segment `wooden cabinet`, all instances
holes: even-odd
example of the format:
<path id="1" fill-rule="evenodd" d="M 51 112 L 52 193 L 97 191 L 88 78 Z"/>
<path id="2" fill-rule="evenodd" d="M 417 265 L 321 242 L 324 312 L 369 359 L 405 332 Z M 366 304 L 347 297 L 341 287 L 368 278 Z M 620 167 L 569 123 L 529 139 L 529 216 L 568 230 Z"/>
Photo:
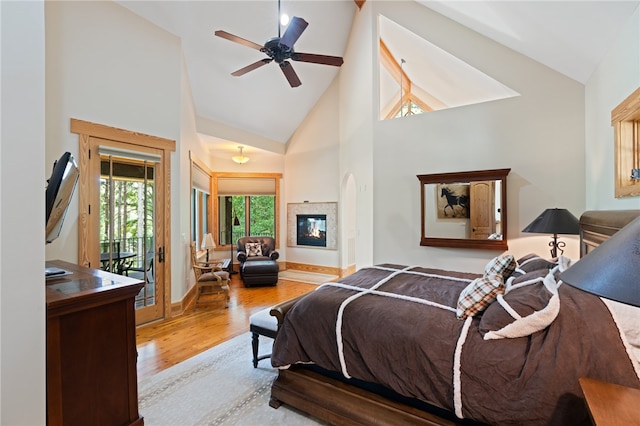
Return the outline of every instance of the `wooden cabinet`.
<path id="1" fill-rule="evenodd" d="M 47 399 L 47 411 L 48 425 L 96 425 L 143 425 L 143 420 L 138 411 L 137 377 L 136 362 L 137 358 L 134 299 L 144 285 L 142 281 L 61 261 L 50 261 L 45 266 L 63 269 L 71 273 L 46 281 L 47 331 L 46 335 Z"/>

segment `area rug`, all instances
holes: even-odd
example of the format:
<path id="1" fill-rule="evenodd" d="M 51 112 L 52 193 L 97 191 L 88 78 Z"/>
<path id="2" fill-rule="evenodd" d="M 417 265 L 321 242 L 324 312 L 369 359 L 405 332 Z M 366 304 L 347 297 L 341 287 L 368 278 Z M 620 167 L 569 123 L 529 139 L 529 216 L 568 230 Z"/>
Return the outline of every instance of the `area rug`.
<path id="1" fill-rule="evenodd" d="M 277 374 L 276 370 L 271 367 L 269 359 L 261 360 L 257 369 L 252 366 L 251 333 L 246 333 L 212 348 L 185 361 L 144 380 L 139 383 L 139 410 L 146 426 L 233 425 L 301 425 L 322 425 L 326 424 L 284 405 L 275 410 L 268 405 L 271 385 Z M 260 354 L 269 353 L 273 343 L 272 339 L 260 337 Z"/>
<path id="2" fill-rule="evenodd" d="M 279 278 L 281 279 L 301 282 L 313 284 L 322 284 L 326 282 L 333 281 L 339 277 L 336 275 L 330 275 L 326 274 L 314 273 L 296 270 L 288 269 L 283 271 L 279 272 Z"/>

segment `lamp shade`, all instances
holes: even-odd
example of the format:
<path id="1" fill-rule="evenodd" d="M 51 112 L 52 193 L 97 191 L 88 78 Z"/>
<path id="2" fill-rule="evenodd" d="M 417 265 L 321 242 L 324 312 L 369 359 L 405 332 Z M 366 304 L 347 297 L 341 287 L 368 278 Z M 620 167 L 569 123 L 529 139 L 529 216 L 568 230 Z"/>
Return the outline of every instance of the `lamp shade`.
<path id="1" fill-rule="evenodd" d="M 559 279 L 572 286 L 608 299 L 640 307 L 640 216 L 616 233 L 610 238 L 565 271 L 559 275 Z"/>
<path id="2" fill-rule="evenodd" d="M 579 234 L 579 220 L 570 212 L 566 209 L 552 208 L 554 209 L 547 209 L 529 224 L 522 232 L 533 233 L 556 234 L 566 234 L 575 235 Z"/>
<path id="3" fill-rule="evenodd" d="M 201 248 L 205 250 L 216 248 L 216 245 L 214 241 L 211 233 L 207 233 L 204 238 L 202 244 Z"/>
<path id="4" fill-rule="evenodd" d="M 243 148 L 245 147 L 240 146 L 239 148 L 238 146 L 239 151 L 239 155 L 237 156 L 233 156 L 232 159 L 235 162 L 239 164 L 243 164 L 249 161 L 249 157 L 244 156 L 243 153 Z"/>

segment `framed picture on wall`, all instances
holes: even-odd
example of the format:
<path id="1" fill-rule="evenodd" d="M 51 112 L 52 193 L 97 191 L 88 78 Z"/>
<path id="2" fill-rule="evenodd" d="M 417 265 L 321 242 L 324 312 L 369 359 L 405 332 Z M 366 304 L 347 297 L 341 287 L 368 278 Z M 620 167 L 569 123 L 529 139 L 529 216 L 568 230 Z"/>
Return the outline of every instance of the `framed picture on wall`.
<path id="1" fill-rule="evenodd" d="M 449 183 L 445 184 L 437 184 L 436 197 L 437 219 L 453 219 L 470 218 L 469 204 L 470 198 L 469 193 L 470 183 Z"/>

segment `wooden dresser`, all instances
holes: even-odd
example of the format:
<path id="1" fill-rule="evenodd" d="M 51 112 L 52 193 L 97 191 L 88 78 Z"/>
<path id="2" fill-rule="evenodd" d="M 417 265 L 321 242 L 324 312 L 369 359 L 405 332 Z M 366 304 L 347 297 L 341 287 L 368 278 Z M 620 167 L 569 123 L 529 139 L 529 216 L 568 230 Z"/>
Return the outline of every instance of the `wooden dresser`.
<path id="1" fill-rule="evenodd" d="M 144 425 L 143 420 L 138 411 L 137 373 L 136 364 L 137 359 L 134 299 L 144 285 L 142 281 L 61 261 L 51 261 L 46 263 L 47 268 L 56 267 L 71 273 L 46 281 L 47 330 L 46 334 L 47 410 L 48 425 L 95 425 Z"/>

